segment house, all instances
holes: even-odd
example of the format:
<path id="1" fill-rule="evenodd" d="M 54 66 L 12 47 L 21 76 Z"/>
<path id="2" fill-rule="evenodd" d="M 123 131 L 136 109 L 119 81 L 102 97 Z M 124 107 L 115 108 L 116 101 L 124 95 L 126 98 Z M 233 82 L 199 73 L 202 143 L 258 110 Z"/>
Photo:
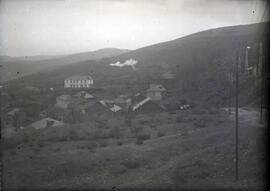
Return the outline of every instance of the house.
<path id="1" fill-rule="evenodd" d="M 45 118 L 43 119 L 42 119 L 29 125 L 29 126 L 34 128 L 37 129 L 41 129 L 49 127 L 55 127 L 63 125 L 64 123 L 60 121 L 50 118 Z"/>
<path id="2" fill-rule="evenodd" d="M 78 92 L 73 96 L 78 97 L 79 97 L 87 99 L 94 99 L 95 97 L 87 92 L 85 91 L 82 91 Z"/>
<path id="3" fill-rule="evenodd" d="M 91 76 L 71 76 L 73 77 L 66 78 L 64 81 L 64 87 L 67 88 L 89 88 L 93 86 L 93 80 Z"/>
<path id="4" fill-rule="evenodd" d="M 162 99 L 162 93 L 166 91 L 166 90 L 162 85 L 158 84 L 150 84 L 149 90 L 148 88 L 147 91 L 147 97 L 151 98 L 151 100 L 153 100 L 157 101 Z"/>
<path id="5" fill-rule="evenodd" d="M 15 108 L 13 109 L 6 114 L 9 116 L 15 116 L 16 113 L 22 110 L 19 108 Z"/>
<path id="6" fill-rule="evenodd" d="M 56 98 L 56 102 L 55 106 L 63 109 L 67 109 L 69 104 L 72 102 L 72 97 L 70 95 L 64 94 L 62 95 L 61 95 Z"/>
<path id="7" fill-rule="evenodd" d="M 85 104 L 83 108 L 84 112 L 83 112 L 86 116 L 84 117 L 88 118 L 89 117 L 94 119 L 96 118 L 103 117 L 105 118 L 113 115 L 113 112 L 107 106 L 103 101 L 92 101 L 94 102 L 89 102 L 86 106 Z"/>
<path id="8" fill-rule="evenodd" d="M 131 112 L 138 113 L 149 113 L 162 112 L 163 110 L 163 108 L 155 102 L 149 97 L 147 97 L 142 100 L 134 104 L 129 108 L 131 108 Z"/>
<path id="9" fill-rule="evenodd" d="M 162 78 L 166 80 L 174 80 L 175 79 L 175 75 L 174 74 L 170 72 L 165 72 L 167 73 L 162 74 Z"/>
<path id="10" fill-rule="evenodd" d="M 127 97 L 129 96 L 123 95 L 121 95 L 114 100 L 114 104 L 115 104 L 120 107 L 125 111 L 128 111 L 129 106 L 131 105 L 131 100 L 132 102 L 131 98 Z"/>
<path id="11" fill-rule="evenodd" d="M 16 116 L 20 111 L 21 113 L 21 109 L 19 108 L 15 108 L 11 110 L 12 111 L 7 112 L 7 117 L 6 115 L 5 122 L 6 124 L 10 124 L 15 125 L 15 123 L 17 116 Z"/>
<path id="12" fill-rule="evenodd" d="M 107 108 L 112 112 L 117 113 L 121 113 L 118 111 L 123 111 L 123 108 L 116 104 L 115 103 L 113 100 L 101 100 L 100 102 L 103 106 Z"/>
<path id="13" fill-rule="evenodd" d="M 176 83 L 176 78 L 174 74 L 170 72 L 165 72 L 167 73 L 162 74 L 162 78 L 164 86 L 168 89 L 171 89 L 175 87 Z"/>

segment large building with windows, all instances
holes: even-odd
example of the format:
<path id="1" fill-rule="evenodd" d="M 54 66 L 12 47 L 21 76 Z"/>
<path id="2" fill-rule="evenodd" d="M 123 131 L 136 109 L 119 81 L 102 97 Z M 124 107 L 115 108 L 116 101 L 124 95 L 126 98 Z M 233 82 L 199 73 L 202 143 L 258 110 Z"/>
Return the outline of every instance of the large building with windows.
<path id="1" fill-rule="evenodd" d="M 67 88 L 90 88 L 93 84 L 93 80 L 91 76 L 73 76 L 71 77 L 70 77 L 66 79 L 65 79 L 64 83 L 64 87 Z"/>

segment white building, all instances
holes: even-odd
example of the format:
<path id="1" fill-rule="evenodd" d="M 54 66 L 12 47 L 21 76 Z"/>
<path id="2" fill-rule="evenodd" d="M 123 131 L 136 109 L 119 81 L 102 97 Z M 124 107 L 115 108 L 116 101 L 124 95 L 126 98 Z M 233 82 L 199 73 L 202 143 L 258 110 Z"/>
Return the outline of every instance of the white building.
<path id="1" fill-rule="evenodd" d="M 93 84 L 93 80 L 91 76 L 74 76 L 70 77 L 66 79 L 65 78 L 64 84 L 65 88 L 90 88 Z"/>

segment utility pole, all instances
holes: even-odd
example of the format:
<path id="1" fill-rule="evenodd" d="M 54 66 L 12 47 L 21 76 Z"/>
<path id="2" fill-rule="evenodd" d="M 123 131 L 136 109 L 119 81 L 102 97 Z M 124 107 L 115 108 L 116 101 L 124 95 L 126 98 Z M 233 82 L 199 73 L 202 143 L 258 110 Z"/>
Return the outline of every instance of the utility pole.
<path id="1" fill-rule="evenodd" d="M 249 57 L 249 50 L 252 48 L 249 46 L 247 46 L 245 50 L 246 54 L 245 55 L 245 69 L 246 73 L 249 73 L 249 59 L 248 61 Z"/>
<path id="2" fill-rule="evenodd" d="M 229 73 L 229 100 L 227 101 L 229 101 L 228 105 L 229 109 L 228 110 L 230 114 L 231 112 L 232 103 L 231 105 L 232 90 L 232 75 L 230 70 Z"/>
<path id="3" fill-rule="evenodd" d="M 260 95 L 261 93 L 260 98 L 260 123 L 264 122 L 262 121 L 263 119 L 263 96 L 264 92 L 263 90 L 264 80 L 263 65 L 262 59 L 263 55 L 263 46 L 262 42 L 260 42 L 259 47 L 259 67 L 258 67 L 261 78 L 261 90 Z"/>
<path id="4" fill-rule="evenodd" d="M 235 77 L 235 179 L 237 182 L 239 178 L 238 167 L 238 92 L 239 74 L 239 69 L 240 57 L 239 50 L 237 50 L 236 57 Z"/>

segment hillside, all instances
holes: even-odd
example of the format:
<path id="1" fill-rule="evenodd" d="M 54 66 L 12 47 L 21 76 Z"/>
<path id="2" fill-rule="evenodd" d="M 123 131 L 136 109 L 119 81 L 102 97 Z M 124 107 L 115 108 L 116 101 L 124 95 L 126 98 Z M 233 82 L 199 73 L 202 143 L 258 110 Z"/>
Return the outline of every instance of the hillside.
<path id="1" fill-rule="evenodd" d="M 60 66 L 81 62 L 88 60 L 98 60 L 106 57 L 110 57 L 118 55 L 127 52 L 128 50 L 112 48 L 107 48 L 89 52 L 77 53 L 69 55 L 61 55 L 47 56 L 45 55 L 20 57 L 16 57 L 0 56 L 0 62 L 3 66 L 3 70 L 1 75 L 3 81 L 6 81 L 18 78 L 39 72 L 49 70 L 53 70 Z"/>
<path id="2" fill-rule="evenodd" d="M 91 74 L 97 86 L 105 86 L 119 84 L 126 85 L 126 88 L 121 88 L 121 91 L 131 91 L 130 87 L 142 86 L 133 91 L 139 91 L 144 89 L 149 83 L 160 82 L 160 75 L 165 72 L 172 71 L 176 74 L 176 78 L 177 84 L 174 90 L 174 95 L 205 103 L 211 103 L 224 105 L 228 96 L 228 91 L 232 84 L 228 79 L 229 73 L 232 73 L 234 67 L 236 50 L 240 50 L 241 60 L 241 67 L 243 67 L 245 62 L 245 47 L 248 46 L 252 47 L 249 58 L 251 64 L 257 64 L 258 60 L 258 44 L 261 40 L 265 44 L 263 61 L 265 62 L 268 58 L 266 42 L 267 42 L 267 27 L 269 23 L 261 23 L 256 24 L 226 27 L 204 31 L 186 36 L 178 39 L 142 48 L 116 56 L 102 59 L 99 61 L 86 61 L 62 67 L 56 70 L 41 73 L 37 75 L 33 75 L 20 80 L 23 83 L 32 83 L 36 86 L 42 87 L 55 86 L 62 86 L 63 81 L 67 76 L 82 74 Z M 259 87 L 255 78 L 241 73 L 240 78 L 240 87 L 244 95 L 248 92 L 249 96 L 240 96 L 242 104 L 247 104 L 253 100 Z M 129 59 L 134 59 L 138 61 L 135 72 L 131 67 L 117 67 L 108 65 L 118 61 L 123 62 Z"/>

